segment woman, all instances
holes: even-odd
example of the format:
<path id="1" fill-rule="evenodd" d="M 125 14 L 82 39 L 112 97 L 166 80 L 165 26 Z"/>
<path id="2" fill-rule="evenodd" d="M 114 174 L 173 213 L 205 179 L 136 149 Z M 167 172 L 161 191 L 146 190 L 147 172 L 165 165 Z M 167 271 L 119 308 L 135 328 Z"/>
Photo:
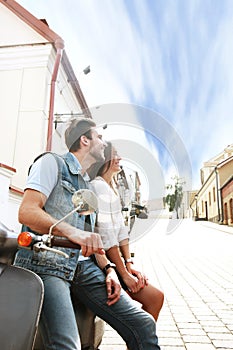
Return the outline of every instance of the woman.
<path id="1" fill-rule="evenodd" d="M 134 268 L 130 253 L 128 228 L 124 225 L 124 221 L 121 209 L 121 203 L 114 179 L 114 176 L 121 171 L 119 163 L 121 159 L 117 152 L 110 142 L 105 149 L 105 163 L 97 163 L 89 169 L 89 175 L 92 180 L 91 185 L 98 198 L 98 204 L 97 229 L 102 239 L 106 253 L 110 261 L 116 265 L 116 269 L 123 287 L 129 294 L 132 298 L 142 304 L 142 308 L 153 316 L 157 322 L 159 313 L 163 304 L 164 296 L 162 292 L 147 282 L 149 281 L 141 272 Z"/>

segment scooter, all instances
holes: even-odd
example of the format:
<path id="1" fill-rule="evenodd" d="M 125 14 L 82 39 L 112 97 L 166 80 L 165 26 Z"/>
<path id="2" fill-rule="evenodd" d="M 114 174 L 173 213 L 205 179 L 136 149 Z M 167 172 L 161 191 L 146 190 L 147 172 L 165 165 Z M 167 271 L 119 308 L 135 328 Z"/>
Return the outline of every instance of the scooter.
<path id="1" fill-rule="evenodd" d="M 32 350 L 38 325 L 43 299 L 43 284 L 40 278 L 34 273 L 28 270 L 10 265 L 17 249 L 17 234 L 0 223 L 0 346 L 2 350 Z"/>
<path id="2" fill-rule="evenodd" d="M 67 239 L 57 237 L 52 235 L 53 228 L 76 211 L 83 215 L 88 215 L 97 209 L 97 199 L 94 193 L 86 188 L 73 193 L 72 201 L 75 208 L 64 217 L 51 226 L 47 235 L 35 235 L 29 232 L 16 233 L 0 223 L 0 327 L 0 340 L 1 350 L 44 350 L 40 335 L 37 331 L 43 299 L 43 283 L 39 276 L 31 271 L 11 265 L 18 246 L 27 247 L 36 250 L 49 250 L 65 256 L 67 255 L 53 246 L 60 247 L 58 246 L 80 249 L 79 245 L 72 242 Z M 82 349 L 97 349 L 102 339 L 104 331 L 104 322 L 96 316 L 81 303 L 76 316 L 82 345 Z"/>
<path id="3" fill-rule="evenodd" d="M 145 206 L 140 205 L 135 202 L 132 202 L 130 208 L 126 207 L 124 207 L 122 208 L 122 212 L 129 212 L 129 214 L 126 214 L 124 215 L 125 219 L 125 225 L 129 227 L 129 231 L 131 231 L 135 222 L 136 218 L 145 219 L 149 218 L 148 217 L 148 210 L 146 206 L 144 205 Z"/>

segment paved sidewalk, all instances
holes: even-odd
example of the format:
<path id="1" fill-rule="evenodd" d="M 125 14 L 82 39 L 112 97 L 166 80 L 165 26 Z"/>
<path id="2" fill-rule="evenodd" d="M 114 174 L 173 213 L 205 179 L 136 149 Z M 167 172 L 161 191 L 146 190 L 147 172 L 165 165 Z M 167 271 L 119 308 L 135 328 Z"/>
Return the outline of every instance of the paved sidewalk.
<path id="1" fill-rule="evenodd" d="M 233 348 L 233 228 L 218 225 L 204 222 L 196 222 L 186 219 L 182 221 L 162 219 L 153 222 L 150 218 L 146 225 L 149 223 L 148 232 L 144 237 L 132 244 L 136 262 L 141 263 L 143 269 L 149 277 L 150 281 L 161 288 L 165 294 L 165 302 L 157 324 L 157 329 L 161 350 L 229 350 Z M 120 336 L 107 325 L 104 338 L 99 350 L 125 350 L 126 347 Z M 137 237 L 145 228 L 145 220 L 138 220 L 132 237 Z"/>

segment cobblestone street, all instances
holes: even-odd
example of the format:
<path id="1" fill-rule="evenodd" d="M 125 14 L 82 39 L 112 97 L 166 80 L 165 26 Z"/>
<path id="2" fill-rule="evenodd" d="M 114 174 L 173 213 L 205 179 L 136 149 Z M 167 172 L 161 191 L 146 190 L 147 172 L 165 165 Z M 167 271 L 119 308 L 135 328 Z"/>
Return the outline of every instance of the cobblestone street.
<path id="1" fill-rule="evenodd" d="M 187 219 L 181 220 L 155 219 L 151 216 L 149 220 L 137 220 L 132 233 L 132 238 L 138 237 L 147 225 L 148 232 L 142 237 L 131 244 L 132 250 L 135 254 L 135 261 L 137 265 L 141 265 L 152 283 L 160 287 L 165 292 L 165 302 L 157 324 L 157 332 L 161 350 L 228 350 L 233 349 L 233 255 L 232 251 L 233 243 L 233 228 L 205 222 L 197 222 Z M 118 334 L 107 325 L 105 335 L 100 350 L 126 350 L 126 345 Z"/>

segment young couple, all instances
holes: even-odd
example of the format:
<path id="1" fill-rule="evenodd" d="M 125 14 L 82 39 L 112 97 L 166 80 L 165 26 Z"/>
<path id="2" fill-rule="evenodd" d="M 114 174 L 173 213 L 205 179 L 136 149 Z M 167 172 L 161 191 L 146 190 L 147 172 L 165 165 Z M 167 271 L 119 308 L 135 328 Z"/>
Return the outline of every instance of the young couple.
<path id="1" fill-rule="evenodd" d="M 125 341 L 129 350 L 156 350 L 160 349 L 156 332 L 156 321 L 163 302 L 163 293 L 159 291 L 148 283 L 144 275 L 134 269 L 130 259 L 127 234 L 119 223 L 115 226 L 119 229 L 119 235 L 115 235 L 111 246 L 112 237 L 106 245 L 106 233 L 114 230 L 114 225 L 110 226 L 105 230 L 101 222 L 101 215 L 116 215 L 101 210 L 96 222 L 99 226 L 99 233 L 94 233 L 95 221 L 95 214 L 90 215 L 91 232 L 85 231 L 85 217 L 76 213 L 63 222 L 54 227 L 52 234 L 62 236 L 82 246 L 80 251 L 69 248 L 59 248 L 69 255 L 69 258 L 48 251 L 38 252 L 21 248 L 17 253 L 14 264 L 31 270 L 38 274 L 43 281 L 45 290 L 44 299 L 40 322 L 40 328 L 46 350 L 81 350 L 79 334 L 75 317 L 74 302 L 77 298 L 97 315 L 113 327 Z M 111 157 L 105 164 L 105 152 L 109 151 L 113 156 L 110 145 L 106 146 L 96 129 L 95 123 L 90 119 L 74 120 L 65 132 L 65 139 L 69 152 L 62 156 L 49 153 L 37 160 L 32 167 L 27 182 L 22 202 L 19 211 L 19 221 L 31 231 L 41 234 L 48 233 L 50 226 L 71 211 L 73 193 L 82 188 L 89 188 L 89 181 L 86 171 L 93 163 L 102 162 L 104 173 L 99 173 L 101 180 L 96 179 L 93 183 L 99 181 L 105 181 L 107 186 L 111 183 L 112 175 L 117 172 L 118 156 Z M 122 290 L 116 271 L 122 279 L 128 292 Z M 141 302 L 144 311 L 132 301 L 131 297 Z M 119 243 L 126 265 L 125 267 L 118 251 Z M 114 261 L 117 266 L 117 270 L 110 264 L 109 260 Z M 109 187 L 116 197 L 118 195 Z M 101 237 L 103 231 L 103 243 Z"/>

